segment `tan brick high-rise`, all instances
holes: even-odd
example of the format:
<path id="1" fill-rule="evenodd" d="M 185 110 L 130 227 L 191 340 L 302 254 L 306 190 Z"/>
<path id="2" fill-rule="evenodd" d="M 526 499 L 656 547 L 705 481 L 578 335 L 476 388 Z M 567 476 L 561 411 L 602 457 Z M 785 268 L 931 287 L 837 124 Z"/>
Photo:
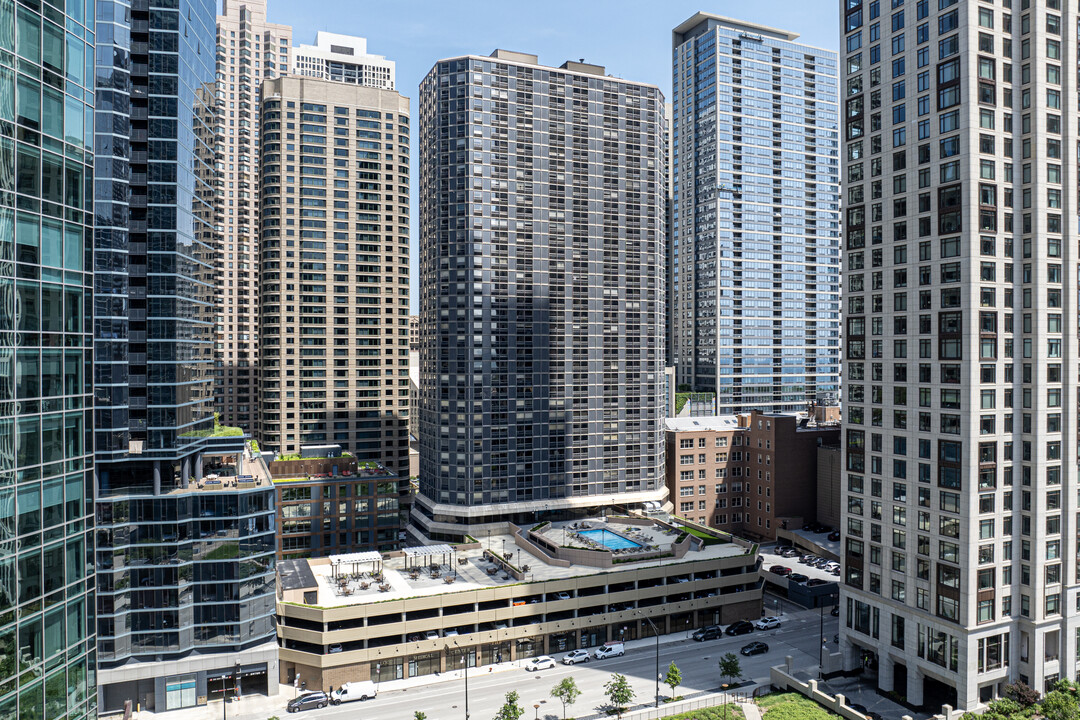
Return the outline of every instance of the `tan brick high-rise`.
<path id="1" fill-rule="evenodd" d="M 288 73 L 292 27 L 267 22 L 267 0 L 223 1 L 223 14 L 217 17 L 217 122 L 216 145 L 220 164 L 215 205 L 215 223 L 221 230 L 221 243 L 216 260 L 215 406 L 225 424 L 237 425 L 253 432 L 257 419 L 257 396 L 255 385 L 259 358 L 258 337 L 258 254 L 259 204 L 257 168 L 259 148 L 258 92 L 261 81 Z"/>
<path id="2" fill-rule="evenodd" d="M 260 393 L 261 442 L 265 449 L 286 453 L 298 452 L 301 445 L 340 444 L 360 460 L 378 461 L 408 479 L 409 320 L 409 100 L 396 92 L 311 78 L 285 77 L 265 82 L 261 89 L 262 172 L 261 295 L 262 359 Z"/>

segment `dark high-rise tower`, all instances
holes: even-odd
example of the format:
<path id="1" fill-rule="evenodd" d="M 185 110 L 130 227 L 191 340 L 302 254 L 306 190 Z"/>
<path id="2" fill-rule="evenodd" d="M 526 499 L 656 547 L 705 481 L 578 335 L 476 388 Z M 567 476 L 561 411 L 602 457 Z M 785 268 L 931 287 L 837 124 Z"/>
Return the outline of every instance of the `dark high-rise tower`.
<path id="1" fill-rule="evenodd" d="M 571 61 L 558 68 L 540 65 L 534 55 L 497 50 L 491 57 L 469 56 L 439 61 L 420 88 L 421 216 L 421 279 L 420 494 L 414 506 L 413 520 L 435 534 L 461 532 L 462 527 L 502 519 L 526 520 L 544 514 L 585 512 L 613 504 L 638 506 L 667 497 L 663 479 L 664 315 L 664 104 L 658 88 L 605 75 L 604 67 Z"/>

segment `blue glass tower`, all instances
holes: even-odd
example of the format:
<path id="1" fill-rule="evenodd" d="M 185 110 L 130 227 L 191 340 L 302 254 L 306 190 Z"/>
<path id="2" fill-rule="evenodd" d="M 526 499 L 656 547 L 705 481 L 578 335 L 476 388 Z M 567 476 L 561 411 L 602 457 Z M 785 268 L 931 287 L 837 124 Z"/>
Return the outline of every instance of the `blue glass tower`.
<path id="1" fill-rule="evenodd" d="M 93 2 L 19 3 L 0 0 L 0 718 L 92 718 L 97 716 L 94 633 L 92 437 L 91 353 L 92 229 L 91 199 L 93 103 L 91 72 L 94 33 Z"/>
<path id="2" fill-rule="evenodd" d="M 120 710 L 126 700 L 155 711 L 194 706 L 197 696 L 265 690 L 240 680 L 266 673 L 266 662 L 236 667 L 236 654 L 273 640 L 273 538 L 272 489 L 237 480 L 202 482 L 206 475 L 251 472 L 242 434 L 221 437 L 212 410 L 215 161 L 216 63 L 216 6 L 212 0 L 99 0 L 96 74 L 99 97 L 95 142 L 102 159 L 95 167 L 96 361 L 95 372 L 97 453 L 97 619 L 102 709 Z"/>
<path id="3" fill-rule="evenodd" d="M 836 395 L 839 379 L 839 175 L 836 53 L 796 43 L 799 35 L 699 12 L 673 31 L 673 109 L 672 142 L 674 186 L 669 248 L 669 332 L 677 383 L 717 394 L 717 411 L 722 414 L 750 410 L 787 411 L 804 409 L 808 402 Z"/>

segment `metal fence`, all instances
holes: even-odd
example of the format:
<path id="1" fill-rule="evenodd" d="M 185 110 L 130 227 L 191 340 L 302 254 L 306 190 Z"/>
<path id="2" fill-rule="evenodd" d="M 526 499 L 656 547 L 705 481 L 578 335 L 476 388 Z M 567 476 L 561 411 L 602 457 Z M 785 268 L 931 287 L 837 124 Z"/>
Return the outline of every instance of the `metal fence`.
<path id="1" fill-rule="evenodd" d="M 623 720 L 654 720 L 691 711 L 721 706 L 727 704 L 734 705 L 741 703 L 753 702 L 753 688 L 748 686 L 745 690 L 741 689 L 724 693 L 717 693 L 671 703 L 663 704 L 658 708 L 651 707 L 624 713 Z"/>

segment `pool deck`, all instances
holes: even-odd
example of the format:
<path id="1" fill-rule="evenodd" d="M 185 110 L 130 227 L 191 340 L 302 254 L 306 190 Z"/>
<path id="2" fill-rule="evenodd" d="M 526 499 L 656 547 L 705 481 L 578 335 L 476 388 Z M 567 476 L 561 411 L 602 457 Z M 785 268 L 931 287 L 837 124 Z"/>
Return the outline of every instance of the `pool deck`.
<path id="1" fill-rule="evenodd" d="M 589 549 L 609 549 L 608 545 L 602 541 L 590 538 L 587 533 L 607 532 L 616 535 L 633 544 L 624 548 L 610 548 L 620 555 L 630 554 L 668 548 L 678 534 L 657 525 L 645 526 L 633 525 L 613 520 L 609 521 L 601 518 L 572 522 L 559 522 L 553 523 L 541 532 L 544 537 L 559 545 Z"/>
<path id="2" fill-rule="evenodd" d="M 505 532 L 477 537 L 479 547 L 455 550 L 452 557 L 433 556 L 430 560 L 437 569 L 433 575 L 431 564 L 426 563 L 415 573 L 407 567 L 404 558 L 396 557 L 382 560 L 383 580 L 376 580 L 368 573 L 361 577 L 352 577 L 343 582 L 335 577 L 330 558 L 303 560 L 310 567 L 317 592 L 316 606 L 331 607 L 400 600 L 422 595 L 438 595 L 478 590 L 504 585 L 541 583 L 571 578 L 585 574 L 611 573 L 651 566 L 676 566 L 682 562 L 747 555 L 748 550 L 736 543 L 713 544 L 690 552 L 680 560 L 650 556 L 635 562 L 633 552 L 619 551 L 619 555 L 626 558 L 616 567 L 603 569 L 584 565 L 561 566 L 547 563 L 543 557 L 524 552 L 515 545 L 513 537 Z M 542 532 L 553 541 L 562 544 L 565 532 L 567 539 L 578 529 L 609 530 L 646 546 L 654 545 L 665 549 L 673 543 L 678 533 L 667 532 L 655 525 L 640 527 L 596 518 L 575 523 L 556 522 Z M 485 549 L 505 555 L 517 566 L 529 565 L 524 583 L 498 570 L 484 555 Z M 590 527 L 581 528 L 583 522 Z"/>

